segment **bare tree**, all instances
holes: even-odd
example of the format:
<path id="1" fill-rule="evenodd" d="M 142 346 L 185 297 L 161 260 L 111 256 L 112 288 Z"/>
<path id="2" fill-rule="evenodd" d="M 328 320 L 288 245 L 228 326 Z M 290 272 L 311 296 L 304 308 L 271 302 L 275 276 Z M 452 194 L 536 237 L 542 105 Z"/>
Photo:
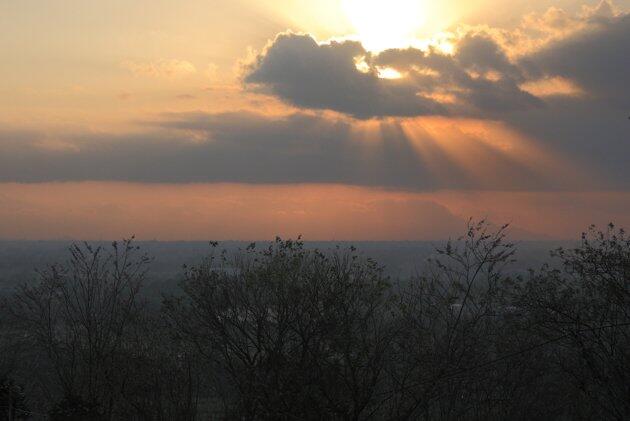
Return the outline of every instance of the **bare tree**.
<path id="1" fill-rule="evenodd" d="M 300 241 L 279 240 L 262 249 L 253 244 L 233 255 L 217 249 L 202 264 L 185 270 L 180 292 L 165 298 L 160 311 L 144 306 L 138 296 L 149 261 L 131 242 L 113 243 L 111 248 L 72 246 L 70 262 L 41 271 L 38 284 L 22 286 L 0 311 L 0 416 L 17 417 L 20 410 L 47 396 L 52 420 L 170 420 L 219 419 L 460 420 L 630 419 L 630 238 L 612 225 L 604 233 L 591 228 L 577 247 L 553 251 L 554 264 L 530 271 L 529 277 L 511 276 L 516 247 L 506 239 L 508 227 L 470 221 L 466 235 L 439 248 L 420 274 L 393 286 L 379 265 L 352 248 L 321 251 L 309 249 Z M 39 382 L 45 391 L 29 402 L 34 382 Z M 3 310 L 11 310 L 11 323 Z"/>
<path id="2" fill-rule="evenodd" d="M 224 253 L 189 271 L 182 287 L 186 296 L 166 303 L 166 311 L 187 340 L 194 344 L 212 370 L 208 373 L 218 383 L 217 394 L 227 410 L 233 410 L 232 415 L 253 419 L 367 419 L 378 416 L 379 408 L 374 397 L 381 386 L 392 335 L 387 284 L 380 268 L 372 261 L 362 260 L 353 250 L 328 254 L 306 250 L 300 241 L 278 241 L 261 252 L 252 245 L 242 254 L 230 259 Z"/>
<path id="3" fill-rule="evenodd" d="M 125 371 L 119 369 L 124 365 L 123 352 L 128 345 L 128 334 L 139 311 L 137 295 L 145 275 L 149 259 L 143 255 L 138 255 L 138 248 L 133 245 L 131 240 L 126 240 L 121 243 L 113 242 L 110 250 L 99 247 L 73 245 L 70 249 L 71 259 L 66 265 L 55 265 L 40 273 L 39 283 L 33 286 L 23 285 L 14 297 L 12 308 L 23 328 L 31 337 L 34 343 L 48 358 L 54 374 L 54 382 L 64 399 L 63 404 L 67 406 L 71 402 L 79 402 L 88 407 L 85 413 L 94 418 L 112 419 L 125 379 L 120 377 Z"/>
<path id="4" fill-rule="evenodd" d="M 630 418 L 630 326 L 630 239 L 623 229 L 616 229 L 611 223 L 606 231 L 597 231 L 595 227 L 583 234 L 581 245 L 572 249 L 559 249 L 551 254 L 560 261 L 560 267 L 545 266 L 539 271 L 534 273 L 520 293 L 520 304 L 527 312 L 531 326 L 531 332 L 542 341 L 550 341 L 550 358 L 563 375 L 564 389 L 573 389 L 576 402 L 590 402 L 590 406 L 576 405 L 575 412 L 590 411 L 583 418 L 593 418 L 622 420 Z"/>
<path id="5" fill-rule="evenodd" d="M 120 406 L 126 408 L 127 419 L 134 413 L 135 419 L 150 421 L 191 421 L 197 418 L 199 400 L 203 385 L 201 381 L 202 368 L 192 347 L 181 339 L 181 334 L 170 325 L 160 313 L 145 312 L 134 324 L 132 330 L 128 336 L 128 346 L 124 353 L 124 362 L 121 366 L 125 380 L 121 391 Z"/>
<path id="6" fill-rule="evenodd" d="M 470 221 L 466 235 L 437 249 L 424 274 L 419 275 L 400 291 L 400 322 L 403 333 L 396 338 L 396 361 L 391 367 L 392 390 L 387 399 L 391 400 L 397 419 L 486 419 L 514 415 L 503 413 L 509 405 L 497 403 L 510 401 L 514 392 L 506 383 L 511 377 L 505 365 L 489 365 L 483 364 L 509 351 L 509 325 L 516 309 L 509 302 L 513 281 L 504 271 L 513 261 L 515 246 L 506 239 L 507 225 L 495 229 L 484 221 L 476 222 Z"/>

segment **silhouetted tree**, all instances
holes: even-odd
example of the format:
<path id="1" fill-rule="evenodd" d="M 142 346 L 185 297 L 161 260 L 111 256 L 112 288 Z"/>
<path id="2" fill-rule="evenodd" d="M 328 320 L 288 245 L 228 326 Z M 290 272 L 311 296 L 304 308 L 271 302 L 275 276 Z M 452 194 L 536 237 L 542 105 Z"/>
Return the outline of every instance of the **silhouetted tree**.
<path id="1" fill-rule="evenodd" d="M 571 249 L 560 248 L 551 254 L 560 262 L 559 268 L 546 265 L 538 272 L 533 272 L 530 280 L 524 285 L 520 295 L 520 306 L 526 310 L 532 333 L 541 341 L 549 343 L 549 358 L 563 375 L 560 387 L 571 390 L 576 402 L 574 412 L 583 413 L 586 409 L 578 402 L 591 402 L 584 419 L 630 419 L 630 239 L 623 229 L 617 229 L 611 224 L 606 231 L 598 231 L 593 227 L 583 234 L 581 245 Z"/>
<path id="2" fill-rule="evenodd" d="M 64 396 L 59 402 L 55 404 L 49 414 L 51 421 L 103 421 L 107 418 L 102 414 L 98 404 L 95 402 L 87 402 L 79 396 L 70 395 L 68 396 Z"/>
<path id="3" fill-rule="evenodd" d="M 219 251 L 213 242 L 213 252 L 202 264 L 185 270 L 180 292 L 165 298 L 161 308 L 146 306 L 138 297 L 150 261 L 128 240 L 111 247 L 72 246 L 69 263 L 52 266 L 40 273 L 39 282 L 21 287 L 0 309 L 0 419 L 18 419 L 43 406 L 52 420 L 178 420 L 213 419 L 284 420 L 288 419 L 497 420 L 630 420 L 630 237 L 612 225 L 604 233 L 591 228 L 577 247 L 553 251 L 553 261 L 525 277 L 513 276 L 515 246 L 506 239 L 507 226 L 495 228 L 484 221 L 470 223 L 464 236 L 441 247 L 418 275 L 392 285 L 379 265 L 351 248 L 324 252 L 306 248 L 301 241 L 276 241 L 261 250 L 254 244 L 234 254 Z"/>
<path id="4" fill-rule="evenodd" d="M 78 402 L 89 407 L 90 413 L 98 413 L 107 419 L 112 417 L 123 389 L 126 359 L 125 349 L 129 347 L 128 338 L 131 327 L 139 312 L 137 295 L 145 274 L 149 260 L 146 256 L 138 255 L 138 250 L 129 239 L 121 243 L 114 242 L 109 251 L 99 247 L 73 245 L 70 249 L 71 259 L 66 265 L 55 265 L 40 273 L 39 283 L 33 286 L 23 285 L 13 299 L 13 310 L 24 330 L 32 337 L 33 343 L 49 359 L 54 375 L 54 384 L 64 398 L 59 407 L 64 410 Z"/>
<path id="5" fill-rule="evenodd" d="M 8 421 L 28 419 L 30 414 L 29 410 L 26 403 L 26 397 L 23 388 L 8 377 L 0 377 L 0 421 Z"/>
<path id="6" fill-rule="evenodd" d="M 176 330 L 159 314 L 145 313 L 134 325 L 129 337 L 128 347 L 124 355 L 126 363 L 122 368 L 126 379 L 120 396 L 128 414 L 134 414 L 138 420 L 173 421 L 187 421 L 196 419 L 202 384 L 202 370 L 196 354 L 190 345 L 181 340 L 181 334 Z"/>
<path id="7" fill-rule="evenodd" d="M 470 221 L 466 235 L 436 250 L 436 257 L 431 259 L 425 273 L 412 280 L 408 286 L 401 291 L 400 300 L 402 334 L 396 340 L 396 363 L 391 366 L 393 385 L 391 399 L 396 419 L 485 419 L 511 415 L 498 413 L 502 408 L 496 405 L 496 400 L 510 398 L 508 391 L 497 386 L 506 376 L 505 370 L 495 365 L 490 367 L 482 365 L 501 353 L 503 344 L 497 338 L 510 333 L 503 331 L 514 309 L 510 306 L 508 293 L 512 287 L 512 281 L 503 271 L 513 261 L 514 245 L 506 240 L 506 226 L 494 229 L 484 221 L 476 223 Z"/>
<path id="8" fill-rule="evenodd" d="M 165 309 L 186 340 L 191 342 L 213 370 L 208 373 L 217 383 L 218 395 L 231 416 L 249 419 L 311 419 L 316 418 L 367 419 L 378 414 L 379 406 L 375 396 L 383 385 L 384 367 L 390 351 L 392 335 L 388 282 L 375 262 L 362 260 L 353 250 L 326 255 L 318 251 L 305 250 L 301 241 L 278 241 L 261 252 L 252 245 L 242 254 L 230 259 L 224 253 L 189 271 L 182 285 L 185 295 L 179 300 L 168 300 Z"/>

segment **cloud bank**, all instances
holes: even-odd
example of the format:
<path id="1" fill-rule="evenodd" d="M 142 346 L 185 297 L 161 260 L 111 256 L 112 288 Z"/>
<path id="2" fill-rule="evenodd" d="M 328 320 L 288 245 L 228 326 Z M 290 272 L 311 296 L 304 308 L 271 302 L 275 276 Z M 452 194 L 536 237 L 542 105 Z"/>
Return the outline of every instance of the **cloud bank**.
<path id="1" fill-rule="evenodd" d="M 570 17 L 560 9 L 553 8 L 543 15 L 526 17 L 529 27 L 508 32 L 487 28 L 468 28 L 462 33 L 452 36 L 452 55 L 437 47 L 392 49 L 377 53 L 369 53 L 357 41 L 333 41 L 319 44 L 310 34 L 281 33 L 247 68 L 244 80 L 249 86 L 277 97 L 292 105 L 302 108 L 337 111 L 360 119 L 436 115 L 498 119 L 508 114 L 547 106 L 545 98 L 528 92 L 523 85 L 555 77 L 581 87 L 592 97 L 608 100 L 619 106 L 627 106 L 630 97 L 626 94 L 630 70 L 630 15 L 616 14 L 610 2 L 602 2 L 597 8 L 587 9 L 578 17 Z M 383 68 L 393 70 L 403 77 L 394 79 L 381 77 Z"/>
<path id="2" fill-rule="evenodd" d="M 62 133 L 0 129 L 0 182 L 96 181 L 121 181 L 163 183 L 214 183 L 223 182 L 265 184 L 328 183 L 420 191 L 449 189 L 470 190 L 551 191 L 630 190 L 630 123 L 627 116 L 630 109 L 630 15 L 618 13 L 607 1 L 572 18 L 558 8 L 526 19 L 530 27 L 520 27 L 508 34 L 487 28 L 468 28 L 453 39 L 453 54 L 435 48 L 390 49 L 373 55 L 355 41 L 336 41 L 320 44 L 307 34 L 281 33 L 247 69 L 245 83 L 299 108 L 284 116 L 245 112 L 166 114 L 125 135 L 90 131 Z M 151 73 L 168 75 L 190 66 L 169 63 L 141 68 Z M 387 69 L 403 75 L 397 79 L 382 77 Z"/>
<path id="3" fill-rule="evenodd" d="M 484 35 L 469 35 L 459 41 L 457 54 L 451 56 L 432 48 L 427 52 L 418 49 L 388 50 L 376 55 L 370 54 L 358 42 L 348 41 L 319 44 L 309 35 L 288 33 L 279 35 L 252 67 L 244 80 L 294 105 L 303 108 L 333 110 L 359 118 L 387 117 L 391 116 L 402 117 L 430 115 L 483 115 L 501 113 L 506 111 L 543 105 L 538 99 L 519 88 L 518 84 L 525 80 L 522 70 L 510 62 L 494 41 Z M 379 78 L 379 69 L 395 69 L 404 77 L 397 79 Z M 366 67 L 362 70 L 356 62 L 364 63 Z"/>
<path id="4" fill-rule="evenodd" d="M 83 180 L 188 183 L 193 182 L 231 182 L 260 184 L 321 183 L 360 185 L 420 191 L 442 189 L 545 190 L 584 189 L 586 185 L 562 158 L 499 123 L 466 120 L 458 122 L 440 118 L 398 121 L 363 122 L 317 114 L 297 113 L 280 117 L 245 112 L 212 114 L 172 114 L 147 124 L 143 131 L 131 134 L 83 133 L 69 134 L 61 141 L 36 132 L 0 132 L 0 181 L 12 182 L 77 181 Z"/>

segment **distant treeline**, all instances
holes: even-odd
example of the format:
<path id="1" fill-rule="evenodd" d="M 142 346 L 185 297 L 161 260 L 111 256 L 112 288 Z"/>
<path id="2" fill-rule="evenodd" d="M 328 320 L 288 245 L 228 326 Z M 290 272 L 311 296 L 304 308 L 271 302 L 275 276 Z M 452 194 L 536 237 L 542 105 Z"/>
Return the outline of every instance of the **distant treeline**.
<path id="1" fill-rule="evenodd" d="M 0 421 L 28 419 L 79 420 L 473 420 L 630 420 L 630 237 L 612 225 L 600 232 L 592 226 L 576 247 L 553 249 L 549 263 L 524 275 L 513 274 L 515 247 L 506 237 L 506 228 L 471 221 L 464 236 L 437 249 L 422 273 L 408 280 L 391 279 L 377 261 L 363 256 L 353 247 L 324 251 L 305 247 L 301 240 L 279 240 L 261 248 L 253 244 L 239 252 L 227 252 L 214 242 L 209 256 L 200 264 L 184 269 L 179 291 L 163 295 L 160 306 L 148 302 L 142 292 L 152 260 L 131 239 L 108 246 L 72 245 L 67 263 L 50 266 L 0 303 Z"/>

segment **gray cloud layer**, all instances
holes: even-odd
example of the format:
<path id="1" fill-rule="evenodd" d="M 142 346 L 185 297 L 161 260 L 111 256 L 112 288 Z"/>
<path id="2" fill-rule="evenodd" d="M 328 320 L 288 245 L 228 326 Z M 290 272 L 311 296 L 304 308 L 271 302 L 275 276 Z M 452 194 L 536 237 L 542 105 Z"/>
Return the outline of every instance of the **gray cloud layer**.
<path id="1" fill-rule="evenodd" d="M 630 108 L 630 15 L 623 15 L 617 18 L 596 18 L 591 28 L 531 56 L 527 60 L 546 75 L 565 77 L 575 81 L 586 90 L 591 97 L 609 102 L 611 106 Z"/>
<path id="2" fill-rule="evenodd" d="M 395 116 L 444 115 L 458 114 L 471 115 L 489 114 L 542 105 L 541 101 L 517 86 L 525 80 L 521 70 L 510 62 L 493 40 L 486 36 L 472 34 L 460 41 L 457 54 L 450 56 L 433 49 L 427 52 L 412 48 L 401 50 L 388 50 L 372 56 L 357 42 L 349 41 L 318 45 L 310 35 L 281 34 L 251 68 L 245 79 L 247 83 L 254 84 L 298 107 L 333 110 L 360 118 Z M 385 68 L 390 67 L 404 73 L 406 77 L 399 79 L 385 79 L 378 76 L 378 67 Z M 436 95 L 452 95 L 457 101 L 457 105 L 445 104 L 435 99 Z M 360 71 L 355 63 L 362 57 L 369 66 L 369 72 Z M 473 71 L 483 76 L 492 72 L 499 80 L 470 76 Z"/>
<path id="3" fill-rule="evenodd" d="M 559 151 L 584 166 L 596 169 L 605 179 L 616 180 L 609 187 L 622 186 L 627 187 L 630 183 L 630 121 L 628 117 L 630 113 L 630 14 L 616 18 L 598 18 L 590 29 L 531 56 L 526 59 L 544 75 L 564 77 L 574 81 L 586 91 L 585 95 L 578 97 L 561 97 L 548 99 L 545 109 L 532 109 L 504 116 L 504 120 L 514 127 Z"/>
<path id="4" fill-rule="evenodd" d="M 627 107 L 630 100 L 627 93 L 630 76 L 630 14 L 616 17 L 589 17 L 585 29 L 562 41 L 553 43 L 543 51 L 512 61 L 491 35 L 472 31 L 457 41 L 454 55 L 449 55 L 432 48 L 426 51 L 413 48 L 387 50 L 377 54 L 367 53 L 359 43 L 352 41 L 318 44 L 311 36 L 291 33 L 281 34 L 250 67 L 245 82 L 276 96 L 293 105 L 304 108 L 333 110 L 359 118 L 396 116 L 447 115 L 472 116 L 486 118 L 501 118 L 508 113 L 545 107 L 545 101 L 522 89 L 521 85 L 544 77 L 559 76 L 576 82 L 592 96 L 607 99 Z M 394 68 L 407 77 L 399 79 L 378 78 L 378 68 Z M 362 58 L 370 70 L 366 72 L 357 69 L 356 60 Z"/>
<path id="5" fill-rule="evenodd" d="M 415 141 L 409 138 L 398 122 L 381 122 L 379 129 L 380 140 L 367 140 L 355 133 L 351 121 L 301 113 L 283 117 L 270 117 L 244 112 L 221 114 L 188 114 L 171 116 L 144 134 L 123 136 L 75 135 L 70 140 L 78 148 L 52 151 L 41 147 L 41 138 L 34 134 L 22 134 L 19 142 L 0 142 L 0 181 L 36 182 L 49 181 L 106 180 L 152 182 L 234 182 L 257 183 L 340 183 L 414 190 L 453 189 L 542 190 L 571 188 L 571 180 L 542 172 L 511 155 L 490 146 L 484 140 L 453 128 L 451 134 L 471 154 L 471 163 L 483 166 L 488 176 L 473 178 L 452 155 L 440 148 L 440 142 L 421 126 L 416 127 Z M 413 142 L 422 142 L 425 151 L 420 154 Z M 4 133 L 12 138 L 16 135 Z"/>
<path id="6" fill-rule="evenodd" d="M 630 15 L 593 19 L 586 30 L 513 62 L 490 36 L 471 33 L 460 40 L 455 56 L 412 49 L 387 51 L 371 56 L 356 41 L 319 45 L 307 35 L 286 34 L 279 36 L 251 70 L 246 80 L 301 108 L 330 109 L 359 118 L 426 115 L 471 116 L 502 121 L 532 139 L 533 145 L 579 168 L 590 183 L 571 177 L 561 168 L 546 168 L 539 162 L 526 162 L 518 156 L 488 145 L 482 135 L 459 130 L 455 122 L 449 129 L 450 141 L 468 154 L 456 157 L 440 146 L 445 145 L 419 122 L 415 139 L 410 139 L 397 120 L 380 121 L 380 141 L 367 141 L 357 134 L 351 119 L 303 111 L 281 118 L 243 112 L 216 114 L 171 115 L 149 125 L 140 134 L 116 135 L 82 133 L 55 137 L 38 132 L 0 131 L 0 182 L 24 182 L 100 180 L 158 182 L 329 183 L 339 183 L 413 190 L 456 189 L 538 190 L 630 189 L 630 122 L 627 115 L 630 110 Z M 557 76 L 576 82 L 586 93 L 580 96 L 537 98 L 519 88 L 524 82 Z M 392 67 L 409 75 L 396 81 L 377 77 L 377 66 Z M 366 74 L 356 69 L 355 58 L 362 54 L 372 69 Z M 485 175 L 474 177 L 465 165 L 481 170 Z M 422 144 L 423 152 L 417 150 L 418 141 Z M 439 99 L 450 96 L 454 101 Z"/>

